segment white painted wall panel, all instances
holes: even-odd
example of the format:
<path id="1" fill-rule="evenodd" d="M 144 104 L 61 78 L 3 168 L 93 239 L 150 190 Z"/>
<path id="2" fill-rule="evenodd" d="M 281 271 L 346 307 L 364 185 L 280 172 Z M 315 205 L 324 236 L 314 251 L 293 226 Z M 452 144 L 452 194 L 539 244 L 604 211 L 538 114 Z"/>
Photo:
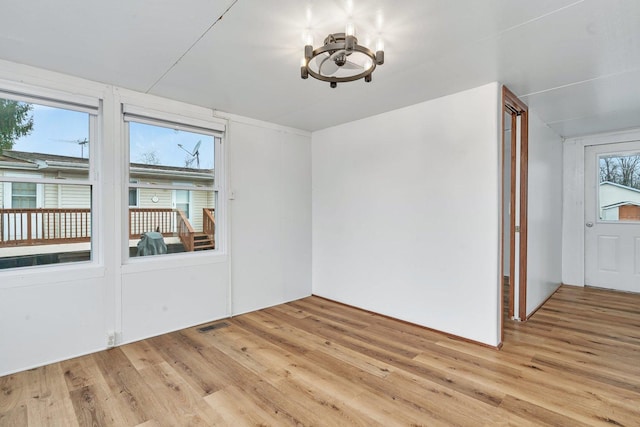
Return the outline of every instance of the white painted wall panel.
<path id="1" fill-rule="evenodd" d="M 293 300 L 309 296 L 311 292 L 312 249 L 311 240 L 312 215 L 311 206 L 311 136 L 290 136 L 282 140 L 282 147 L 281 156 L 282 160 L 281 171 L 283 178 L 280 201 L 282 212 L 280 220 L 282 235 L 280 249 L 282 253 L 283 287 L 283 297 L 285 301 Z"/>
<path id="2" fill-rule="evenodd" d="M 527 278 L 527 316 L 539 306 L 559 287 L 562 281 L 562 167 L 562 139 L 538 118 L 534 111 L 530 111 L 529 119 L 528 220 L 528 232 L 527 253 L 528 257 Z"/>
<path id="3" fill-rule="evenodd" d="M 221 318 L 228 316 L 227 306 L 228 302 L 228 264 L 226 260 L 219 262 L 207 262 L 203 259 L 188 259 L 183 255 L 181 260 L 156 260 L 148 260 L 155 266 L 145 268 L 141 271 L 135 271 L 138 265 L 130 265 L 128 270 L 133 270 L 122 275 L 122 342 L 129 342 Z"/>
<path id="4" fill-rule="evenodd" d="M 0 376 L 13 372 L 103 349 L 106 343 L 105 306 L 103 300 L 105 290 L 103 277 L 99 277 L 80 280 L 62 280 L 56 283 L 50 278 L 51 283 L 9 287 L 0 287 Z M 20 284 L 26 281 L 14 275 L 7 277 L 6 273 L 2 279 L 4 286 L 8 283 Z"/>
<path id="5" fill-rule="evenodd" d="M 230 172 L 231 188 L 235 196 L 230 205 L 231 217 L 231 239 L 233 299 L 233 313 L 238 314 L 310 295 L 311 291 L 311 140 L 310 136 L 252 123 L 232 121 L 229 126 Z"/>
<path id="6" fill-rule="evenodd" d="M 563 197 L 562 248 L 562 283 L 577 286 L 584 286 L 584 163 L 584 146 L 579 140 L 566 140 L 563 145 Z"/>
<path id="7" fill-rule="evenodd" d="M 499 255 L 500 175 L 500 134 L 499 85 L 493 83 L 475 89 L 313 133 L 313 292 L 318 295 L 491 345 L 499 343 L 498 318 Z"/>

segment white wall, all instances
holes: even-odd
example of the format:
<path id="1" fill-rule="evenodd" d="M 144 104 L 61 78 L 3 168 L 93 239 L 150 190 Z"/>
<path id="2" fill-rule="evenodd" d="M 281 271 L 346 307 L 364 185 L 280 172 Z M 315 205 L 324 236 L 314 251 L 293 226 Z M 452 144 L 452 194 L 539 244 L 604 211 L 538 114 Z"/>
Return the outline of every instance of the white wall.
<path id="1" fill-rule="evenodd" d="M 500 223 L 500 132 L 499 85 L 492 83 L 481 87 L 362 120 L 315 132 L 312 137 L 313 182 L 313 293 L 328 298 L 491 345 L 499 344 L 498 289 L 501 275 L 499 264 Z"/>
<path id="2" fill-rule="evenodd" d="M 310 136 L 305 133 L 235 117 L 223 145 L 231 159 L 227 167 L 238 193 L 230 218 L 222 200 L 217 207 L 218 218 L 227 217 L 233 225 L 231 229 L 220 227 L 223 248 L 216 253 L 182 254 L 121 262 L 129 240 L 124 229 L 128 196 L 124 177 L 126 148 L 122 136 L 120 102 L 134 104 L 142 108 L 207 121 L 222 122 L 211 110 L 0 60 L 0 88 L 71 100 L 77 95 L 101 100 L 103 113 L 100 121 L 101 139 L 94 149 L 99 161 L 100 179 L 94 190 L 94 198 L 98 201 L 93 220 L 100 231 L 93 236 L 93 262 L 0 270 L 0 376 L 106 348 L 108 332 L 115 332 L 118 344 L 132 341 L 228 316 L 233 313 L 285 302 L 311 293 L 310 220 Z M 231 292 L 237 276 L 237 289 Z M 232 248 L 233 268 L 229 255 Z"/>
<path id="3" fill-rule="evenodd" d="M 562 139 L 536 116 L 535 111 L 530 111 L 529 116 L 528 188 L 528 230 L 527 253 L 527 289 L 526 308 L 527 316 L 535 310 L 560 286 L 562 279 L 562 208 Z"/>
<path id="4" fill-rule="evenodd" d="M 311 135 L 305 132 L 273 126 L 259 121 L 245 120 L 228 115 L 229 119 L 231 181 L 230 186 L 234 199 L 230 202 L 232 243 L 233 314 L 239 314 L 311 295 Z"/>
<path id="5" fill-rule="evenodd" d="M 563 147 L 563 214 L 562 237 L 562 282 L 566 284 L 581 286 L 585 285 L 584 266 L 584 234 L 585 214 L 584 209 L 585 175 L 584 171 L 585 155 L 585 147 L 591 145 L 608 144 L 640 140 L 640 129 L 626 131 L 578 137 L 565 140 Z"/>

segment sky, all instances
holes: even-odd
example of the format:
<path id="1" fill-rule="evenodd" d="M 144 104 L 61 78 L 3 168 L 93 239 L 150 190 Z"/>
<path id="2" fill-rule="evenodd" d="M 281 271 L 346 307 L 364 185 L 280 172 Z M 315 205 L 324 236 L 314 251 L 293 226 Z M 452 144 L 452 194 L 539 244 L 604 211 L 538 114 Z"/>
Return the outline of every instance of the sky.
<path id="1" fill-rule="evenodd" d="M 89 158 L 92 142 L 89 137 L 89 115 L 86 113 L 33 104 L 33 108 L 31 112 L 34 124 L 31 134 L 17 140 L 12 149 L 19 151 L 34 152 Z M 145 163 L 145 158 L 155 157 L 160 165 L 170 166 L 185 167 L 188 160 L 193 160 L 190 167 L 197 168 L 196 162 L 192 154 L 197 142 L 201 141 L 199 150 L 200 169 L 213 169 L 214 157 L 214 138 L 210 135 L 200 134 L 138 123 L 130 123 L 130 161 L 136 163 Z M 79 144 L 84 141 L 89 141 L 88 144 Z M 183 146 L 183 150 L 178 144 Z"/>

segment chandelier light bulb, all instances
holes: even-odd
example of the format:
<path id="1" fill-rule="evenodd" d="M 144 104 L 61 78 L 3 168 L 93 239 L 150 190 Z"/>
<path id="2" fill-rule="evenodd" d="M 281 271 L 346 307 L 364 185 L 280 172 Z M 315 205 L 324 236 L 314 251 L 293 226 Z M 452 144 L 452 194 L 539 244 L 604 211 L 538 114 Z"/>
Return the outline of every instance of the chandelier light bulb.
<path id="1" fill-rule="evenodd" d="M 355 36 L 355 27 L 353 23 L 354 22 L 348 22 L 346 25 L 345 31 L 345 35 L 348 36 Z"/>
<path id="2" fill-rule="evenodd" d="M 310 31 L 305 31 L 305 33 L 303 35 L 303 40 L 306 46 L 312 46 L 313 44 L 313 36 Z"/>

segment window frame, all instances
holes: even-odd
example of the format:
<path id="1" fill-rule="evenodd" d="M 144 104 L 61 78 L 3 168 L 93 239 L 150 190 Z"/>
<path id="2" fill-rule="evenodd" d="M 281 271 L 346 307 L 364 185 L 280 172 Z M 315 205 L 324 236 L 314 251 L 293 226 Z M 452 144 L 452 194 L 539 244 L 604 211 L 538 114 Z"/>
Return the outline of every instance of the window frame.
<path id="1" fill-rule="evenodd" d="M 8 182 L 2 182 L 8 184 L 7 186 L 3 186 L 3 201 L 9 201 L 7 202 L 3 202 L 5 208 L 13 208 L 14 183 L 28 183 L 36 185 L 36 192 L 35 196 L 36 206 L 35 208 L 39 208 L 43 207 L 44 193 L 44 184 L 34 183 L 29 181 L 21 180 L 22 181 Z M 5 177 L 26 178 L 35 178 L 37 179 L 42 178 L 42 174 L 37 174 L 26 172 L 9 172 L 4 174 Z"/>
<path id="2" fill-rule="evenodd" d="M 602 224 L 636 224 L 640 223 L 640 220 L 634 219 L 628 220 L 619 218 L 619 210 L 621 206 L 616 206 L 618 218 L 612 219 L 605 217 L 604 209 L 610 207 L 611 204 L 602 206 L 603 193 L 602 184 L 607 183 L 614 186 L 619 187 L 633 191 L 640 193 L 640 189 L 611 181 L 602 181 L 601 170 L 602 160 L 606 158 L 614 158 L 618 159 L 628 157 L 636 157 L 640 156 L 640 152 L 636 148 L 631 150 L 619 150 L 596 154 L 595 158 L 596 164 L 595 173 L 597 174 L 596 179 L 596 194 L 595 198 L 596 202 L 596 211 L 595 218 L 597 223 Z M 621 201 L 636 202 L 635 200 L 619 200 Z"/>
<path id="3" fill-rule="evenodd" d="M 36 183 L 36 206 L 41 208 L 44 204 L 44 186 L 47 185 L 88 187 L 90 196 L 90 235 L 89 260 L 83 261 L 62 262 L 29 266 L 11 267 L 0 271 L 23 271 L 53 268 L 69 268 L 70 265 L 86 264 L 95 265 L 99 264 L 102 256 L 99 245 L 100 239 L 100 219 L 98 202 L 100 191 L 98 176 L 98 156 L 101 137 L 99 130 L 99 125 L 102 114 L 102 104 L 101 99 L 78 95 L 70 95 L 65 93 L 44 89 L 37 90 L 28 86 L 14 85 L 20 88 L 24 87 L 25 91 L 17 91 L 0 88 L 0 98 L 59 109 L 78 112 L 87 114 L 87 133 L 89 140 L 94 141 L 93 148 L 88 148 L 87 179 L 71 178 L 47 178 L 40 174 L 13 171 L 0 175 L 0 183 L 9 185 L 9 193 L 12 193 L 13 183 Z"/>
<path id="4" fill-rule="evenodd" d="M 170 190 L 173 204 L 176 189 L 189 191 L 190 206 L 192 205 L 193 191 L 202 191 L 211 192 L 216 212 L 215 245 L 214 250 L 183 252 L 168 255 L 172 258 L 186 257 L 190 258 L 205 257 L 215 257 L 226 254 L 226 235 L 224 231 L 226 217 L 225 188 L 225 160 L 223 146 L 226 126 L 215 118 L 205 119 L 190 117 L 164 111 L 147 109 L 130 104 L 122 103 L 122 129 L 124 153 L 123 160 L 123 194 L 128 195 L 128 190 L 135 188 L 140 195 L 140 189 L 165 190 Z M 214 161 L 212 178 L 213 186 L 196 186 L 187 183 L 174 181 L 170 184 L 131 182 L 131 166 L 130 126 L 130 122 L 213 136 L 214 140 Z M 122 210 L 122 265 L 141 265 L 166 260 L 166 256 L 160 257 L 130 257 L 129 252 L 129 205 Z"/>

